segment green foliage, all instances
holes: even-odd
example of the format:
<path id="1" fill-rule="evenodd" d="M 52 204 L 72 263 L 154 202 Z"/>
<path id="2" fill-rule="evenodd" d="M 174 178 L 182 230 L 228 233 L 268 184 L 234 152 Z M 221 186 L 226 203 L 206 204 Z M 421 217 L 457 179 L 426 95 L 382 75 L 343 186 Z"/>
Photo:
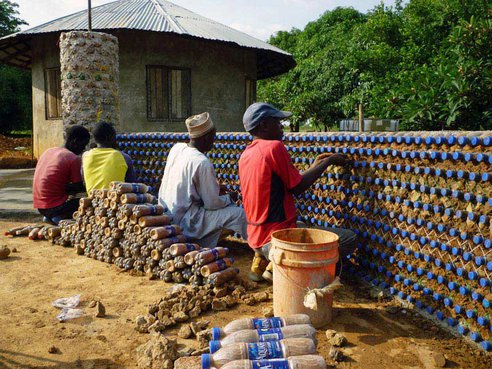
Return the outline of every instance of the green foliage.
<path id="1" fill-rule="evenodd" d="M 30 129 L 32 124 L 32 105 L 31 72 L 0 64 L 0 133 L 8 133 L 15 128 L 21 130 Z M 18 13 L 16 9 L 18 5 L 10 1 L 0 0 L 0 37 L 13 33 L 19 30 L 19 26 L 27 23 L 17 17 Z"/>
<path id="2" fill-rule="evenodd" d="M 292 53 L 298 64 L 296 68 L 284 75 L 273 79 L 259 82 L 258 98 L 293 111 L 295 122 L 308 120 L 320 128 L 334 127 L 340 119 L 355 116 L 358 103 L 363 102 L 366 116 L 401 119 L 403 129 L 424 129 L 428 130 L 445 129 L 492 129 L 492 8 L 487 0 L 410 0 L 404 8 L 401 1 L 396 1 L 395 7 L 386 7 L 381 4 L 365 15 L 350 8 L 339 8 L 325 13 L 316 21 L 308 24 L 303 31 L 295 29 L 289 32 L 278 32 L 269 42 Z"/>
<path id="3" fill-rule="evenodd" d="M 30 71 L 20 70 L 16 68 L 0 64 L 0 133 L 9 133 L 12 129 L 21 130 L 30 129 L 32 124 L 32 100 L 31 75 Z"/>
<path id="4" fill-rule="evenodd" d="M 16 16 L 19 14 L 16 9 L 19 5 L 8 0 L 0 0 L 0 37 L 16 32 L 20 26 L 27 23 Z"/>

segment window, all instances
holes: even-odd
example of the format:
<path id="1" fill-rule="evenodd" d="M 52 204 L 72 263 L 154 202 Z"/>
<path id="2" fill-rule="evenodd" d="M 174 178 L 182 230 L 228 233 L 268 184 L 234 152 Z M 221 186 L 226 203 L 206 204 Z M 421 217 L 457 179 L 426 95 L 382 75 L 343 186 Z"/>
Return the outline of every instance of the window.
<path id="1" fill-rule="evenodd" d="M 46 119 L 61 119 L 62 114 L 61 107 L 61 82 L 60 69 L 58 68 L 45 69 L 45 105 Z"/>
<path id="2" fill-rule="evenodd" d="M 191 73 L 189 69 L 184 69 L 161 66 L 147 66 L 147 114 L 148 120 L 178 120 L 188 118 L 191 114 Z"/>
<path id="3" fill-rule="evenodd" d="M 245 82 L 245 104 L 246 108 L 248 107 L 256 101 L 256 80 L 246 79 Z"/>

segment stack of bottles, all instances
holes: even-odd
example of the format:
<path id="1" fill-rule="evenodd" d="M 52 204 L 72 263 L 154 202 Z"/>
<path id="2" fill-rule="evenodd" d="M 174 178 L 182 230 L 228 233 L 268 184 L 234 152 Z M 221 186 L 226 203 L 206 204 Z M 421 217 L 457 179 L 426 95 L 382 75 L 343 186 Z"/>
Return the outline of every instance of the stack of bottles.
<path id="1" fill-rule="evenodd" d="M 234 261 L 232 257 L 227 257 L 229 249 L 219 247 L 214 249 L 202 248 L 197 244 L 189 243 L 187 237 L 179 226 L 171 224 L 171 218 L 164 214 L 165 209 L 157 204 L 157 198 L 148 192 L 149 188 L 146 184 L 112 182 L 109 190 L 95 190 L 86 198 L 81 198 L 79 208 L 74 214 L 74 221 L 61 224 L 60 237 L 76 249 L 78 254 L 82 254 L 107 263 L 113 263 L 123 269 L 141 271 L 152 277 L 159 278 L 167 282 L 190 283 L 197 285 L 208 284 L 213 287 L 221 285 L 235 278 L 239 271 L 232 267 Z"/>
<path id="2" fill-rule="evenodd" d="M 286 134 L 284 141 L 296 167 L 303 171 L 312 164 L 316 156 L 323 153 L 345 153 L 355 162 L 352 168 L 329 168 L 320 180 L 309 191 L 297 198 L 298 219 L 309 224 L 327 228 L 337 226 L 351 229 L 359 235 L 360 247 L 350 270 L 371 282 L 385 288 L 446 323 L 450 328 L 480 344 L 486 350 L 492 350 L 492 325 L 490 320 L 492 296 L 492 135 L 488 132 L 453 133 L 433 132 L 359 134 L 348 133 L 318 134 Z M 176 143 L 189 140 L 186 134 L 147 133 L 119 135 L 119 147 L 134 158 L 140 180 L 158 188 L 170 148 Z M 238 159 L 252 138 L 246 133 L 219 133 L 213 149 L 208 155 L 214 165 L 219 181 L 231 190 L 239 191 Z"/>
<path id="3" fill-rule="evenodd" d="M 316 354 L 316 331 L 310 323 L 309 317 L 303 313 L 283 317 L 261 318 L 251 319 L 245 318 L 232 321 L 223 328 L 212 328 L 212 340 L 209 344 L 210 348 L 210 354 L 204 354 L 201 359 L 202 369 L 251 369 L 258 368 L 287 369 L 291 368 L 302 369 L 326 369 L 326 364 L 324 358 Z"/>

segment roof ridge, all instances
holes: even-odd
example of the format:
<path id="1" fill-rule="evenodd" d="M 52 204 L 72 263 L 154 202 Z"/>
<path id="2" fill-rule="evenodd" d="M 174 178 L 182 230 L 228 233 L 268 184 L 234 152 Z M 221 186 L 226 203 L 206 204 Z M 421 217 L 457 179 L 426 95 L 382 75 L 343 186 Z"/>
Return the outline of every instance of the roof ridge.
<path id="1" fill-rule="evenodd" d="M 181 34 L 186 33 L 186 31 L 178 22 L 173 16 L 166 12 L 163 6 L 159 0 L 150 0 L 154 5 L 158 13 L 169 21 L 174 27 L 176 32 Z"/>

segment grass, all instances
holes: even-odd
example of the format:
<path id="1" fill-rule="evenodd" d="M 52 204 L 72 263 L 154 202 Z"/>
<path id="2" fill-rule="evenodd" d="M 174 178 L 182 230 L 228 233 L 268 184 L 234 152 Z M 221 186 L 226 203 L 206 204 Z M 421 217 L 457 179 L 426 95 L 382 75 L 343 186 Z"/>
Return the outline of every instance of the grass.
<path id="1" fill-rule="evenodd" d="M 30 137 L 32 134 L 32 130 L 14 130 L 7 133 L 7 136 L 16 137 Z"/>

